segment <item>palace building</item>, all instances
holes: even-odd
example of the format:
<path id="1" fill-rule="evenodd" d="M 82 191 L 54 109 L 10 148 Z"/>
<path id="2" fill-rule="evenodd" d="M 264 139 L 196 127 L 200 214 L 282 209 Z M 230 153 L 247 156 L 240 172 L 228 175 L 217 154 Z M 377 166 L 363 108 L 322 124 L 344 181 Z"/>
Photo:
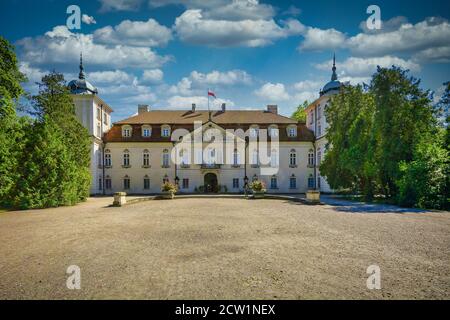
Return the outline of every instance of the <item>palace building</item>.
<path id="1" fill-rule="evenodd" d="M 92 137 L 91 158 L 91 194 L 110 194 L 121 190 L 131 194 L 158 194 L 164 181 L 170 181 L 179 184 L 179 192 L 191 193 L 198 192 L 221 192 L 238 193 L 243 192 L 246 183 L 257 179 L 265 182 L 268 193 L 304 193 L 309 189 L 317 188 L 324 192 L 331 192 L 326 180 L 320 176 L 318 165 L 327 149 L 325 135 L 327 124 L 323 112 L 331 96 L 339 91 L 341 84 L 337 79 L 335 63 L 331 80 L 320 93 L 320 97 L 307 108 L 307 124 L 279 115 L 277 105 L 268 105 L 265 110 L 227 110 L 225 103 L 220 110 L 197 110 L 195 103 L 185 110 L 154 110 L 147 105 L 138 105 L 138 114 L 111 124 L 112 108 L 98 96 L 98 90 L 85 79 L 81 56 L 79 79 L 70 81 L 68 85 L 72 95 L 79 120 L 89 131 Z"/>

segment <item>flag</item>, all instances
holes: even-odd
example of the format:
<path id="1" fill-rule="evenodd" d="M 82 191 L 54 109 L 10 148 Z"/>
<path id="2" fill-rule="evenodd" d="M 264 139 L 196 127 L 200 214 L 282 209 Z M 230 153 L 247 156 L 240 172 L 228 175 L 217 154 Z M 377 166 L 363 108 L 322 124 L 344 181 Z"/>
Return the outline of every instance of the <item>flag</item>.
<path id="1" fill-rule="evenodd" d="M 215 93 L 209 90 L 208 91 L 208 96 L 213 96 L 215 99 L 216 97 Z"/>

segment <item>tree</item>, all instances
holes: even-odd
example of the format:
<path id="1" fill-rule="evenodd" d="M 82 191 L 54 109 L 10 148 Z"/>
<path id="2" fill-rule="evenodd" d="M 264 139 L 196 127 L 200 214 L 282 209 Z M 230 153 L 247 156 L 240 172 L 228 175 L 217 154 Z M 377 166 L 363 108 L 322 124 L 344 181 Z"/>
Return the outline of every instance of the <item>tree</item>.
<path id="1" fill-rule="evenodd" d="M 73 103 L 62 75 L 54 72 L 43 77 L 40 86 L 39 94 L 33 97 L 33 107 L 35 111 L 36 119 L 27 134 L 25 150 L 20 160 L 22 164 L 20 174 L 20 179 L 16 186 L 16 195 L 14 199 L 14 205 L 21 208 L 39 208 L 63 205 L 72 205 L 85 199 L 89 195 L 90 177 L 89 167 L 90 161 L 90 138 L 88 132 L 77 120 Z"/>
<path id="2" fill-rule="evenodd" d="M 420 80 L 408 76 L 408 71 L 395 67 L 389 69 L 378 67 L 377 72 L 373 75 L 369 91 L 374 95 L 376 107 L 373 132 L 376 143 L 374 158 L 377 164 L 377 175 L 382 193 L 388 197 L 394 197 L 398 192 L 396 181 L 402 177 L 399 165 L 402 161 L 409 162 L 413 160 L 413 154 L 415 146 L 422 136 L 427 134 L 435 128 L 435 121 L 429 92 L 420 88 Z"/>
<path id="3" fill-rule="evenodd" d="M 307 107 L 308 107 L 310 103 L 309 102 L 305 100 L 304 102 L 297 107 L 296 112 L 295 110 L 291 116 L 291 118 L 292 118 L 300 122 L 306 122 L 306 116 L 307 116 L 305 111 Z"/>
<path id="4" fill-rule="evenodd" d="M 10 205 L 10 198 L 15 183 L 18 178 L 17 174 L 18 162 L 17 160 L 23 146 L 22 139 L 23 134 L 22 125 L 24 121 L 19 121 L 16 112 L 17 101 L 24 92 L 21 86 L 21 82 L 27 81 L 25 77 L 19 70 L 14 49 L 5 38 L 0 37 L 0 205 Z"/>
<path id="5" fill-rule="evenodd" d="M 444 140 L 445 142 L 443 129 L 440 133 L 428 139 L 423 138 L 416 146 L 414 152 L 414 158 L 411 162 L 401 161 L 400 166 L 401 177 L 397 182 L 399 190 L 398 199 L 399 204 L 405 206 L 414 206 L 422 208 L 449 209 L 449 196 L 448 181 L 450 173 L 449 151 L 443 146 Z"/>
<path id="6" fill-rule="evenodd" d="M 340 94 L 332 98 L 330 105 L 325 110 L 325 114 L 330 125 L 327 132 L 327 137 L 329 146 L 325 158 L 320 167 L 321 174 L 325 175 L 331 187 L 335 189 L 344 188 L 349 188 L 356 192 L 361 192 L 365 195 L 367 200 L 371 200 L 374 192 L 375 169 L 370 156 L 373 152 L 373 139 L 372 135 L 373 119 L 375 108 L 374 98 L 370 93 L 364 92 L 361 86 L 347 86 L 342 89 Z"/>

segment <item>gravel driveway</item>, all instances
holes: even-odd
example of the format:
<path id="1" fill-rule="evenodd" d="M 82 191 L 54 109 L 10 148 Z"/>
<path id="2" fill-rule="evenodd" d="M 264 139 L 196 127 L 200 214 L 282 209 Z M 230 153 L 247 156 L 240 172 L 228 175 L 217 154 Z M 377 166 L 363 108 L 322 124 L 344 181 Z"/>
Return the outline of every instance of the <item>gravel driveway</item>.
<path id="1" fill-rule="evenodd" d="M 342 210 L 342 205 L 308 206 L 300 203 L 278 200 L 210 199 L 185 199 L 145 201 L 120 208 L 108 207 L 112 198 L 93 198 L 75 207 L 0 213 L 0 299 L 64 299 L 120 298 L 167 299 L 357 299 L 450 298 L 450 212 L 379 212 L 371 210 L 369 215 L 363 210 Z M 381 290 L 369 290 L 366 286 L 366 268 L 374 263 L 381 268 Z M 70 290 L 66 288 L 67 268 L 71 265 L 78 265 L 81 271 L 81 290 Z"/>

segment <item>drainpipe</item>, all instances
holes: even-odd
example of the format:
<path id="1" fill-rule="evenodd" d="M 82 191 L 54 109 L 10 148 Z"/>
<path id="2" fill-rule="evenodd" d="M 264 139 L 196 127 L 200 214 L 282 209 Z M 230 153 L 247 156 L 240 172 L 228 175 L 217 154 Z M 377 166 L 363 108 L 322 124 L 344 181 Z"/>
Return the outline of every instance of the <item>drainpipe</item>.
<path id="1" fill-rule="evenodd" d="M 100 134 L 102 142 L 102 194 L 104 195 L 106 194 L 105 187 L 105 147 L 105 143 L 103 133 L 103 104 L 101 104 L 101 132 Z"/>
<path id="2" fill-rule="evenodd" d="M 314 190 L 317 190 L 317 167 L 316 148 L 316 144 L 317 126 L 317 106 L 315 106 L 314 111 L 314 135 L 313 150 L 314 154 L 313 158 L 314 162 L 314 182 L 313 184 Z"/>

